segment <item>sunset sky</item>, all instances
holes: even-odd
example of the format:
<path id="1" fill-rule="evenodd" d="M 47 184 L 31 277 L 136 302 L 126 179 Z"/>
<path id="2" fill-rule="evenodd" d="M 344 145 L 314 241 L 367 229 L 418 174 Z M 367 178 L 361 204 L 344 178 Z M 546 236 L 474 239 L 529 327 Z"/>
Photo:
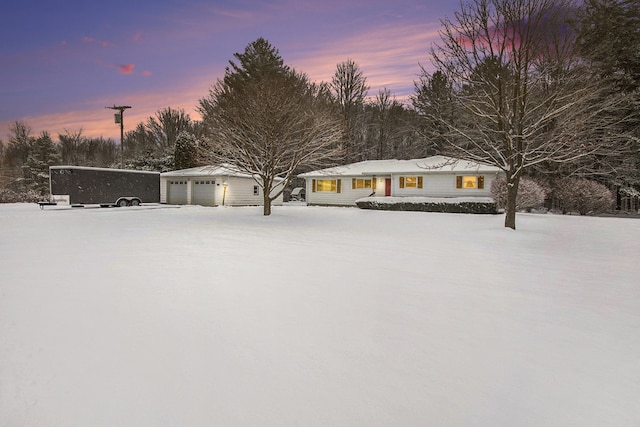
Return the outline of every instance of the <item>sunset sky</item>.
<path id="1" fill-rule="evenodd" d="M 105 110 L 106 106 L 127 105 L 134 107 L 125 112 L 125 132 L 163 108 L 183 109 L 194 119 L 199 119 L 196 107 L 214 82 L 223 76 L 225 67 L 235 52 L 242 52 L 248 43 L 262 36 L 278 49 L 286 64 L 306 74 L 314 81 L 330 81 L 338 62 L 352 59 L 361 67 L 371 88 L 368 95 L 373 96 L 386 86 L 397 98 L 406 98 L 413 90 L 413 83 L 420 71 L 419 63 L 430 69 L 429 47 L 438 37 L 440 19 L 453 16 L 460 3 L 441 0 L 422 1 L 402 0 L 330 0 L 311 2 L 301 0 L 179 1 L 175 0 L 87 2 L 83 0 L 20 0 L 3 7 L 0 23 L 0 140 L 7 142 L 10 125 L 19 119 L 29 125 L 35 136 L 45 129 L 55 138 L 66 129 L 74 131 L 82 129 L 83 135 L 91 137 L 103 136 L 119 142 L 119 126 L 113 122 L 113 110 Z"/>

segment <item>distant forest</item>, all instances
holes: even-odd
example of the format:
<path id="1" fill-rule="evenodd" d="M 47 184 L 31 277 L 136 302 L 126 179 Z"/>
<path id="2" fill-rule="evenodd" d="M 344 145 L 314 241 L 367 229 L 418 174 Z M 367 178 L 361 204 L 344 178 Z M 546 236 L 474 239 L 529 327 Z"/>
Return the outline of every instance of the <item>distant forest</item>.
<path id="1" fill-rule="evenodd" d="M 386 88 L 372 94 L 360 66 L 349 58 L 338 64 L 331 82 L 313 83 L 317 94 L 330 103 L 342 123 L 341 156 L 335 163 L 347 163 L 375 159 L 410 159 L 442 154 L 500 165 L 517 186 L 521 178 L 537 181 L 551 199 L 561 180 L 579 177 L 604 184 L 617 195 L 617 209 L 638 211 L 640 199 L 640 6 L 637 0 L 585 0 L 577 9 L 567 2 L 567 10 L 556 12 L 566 3 L 548 0 L 472 0 L 462 3 L 455 20 L 443 20 L 440 43 L 434 45 L 425 60 L 433 63 L 433 72 L 422 71 L 414 83 L 415 91 L 408 99 L 399 100 Z M 0 140 L 0 202 L 34 201 L 48 196 L 49 165 L 70 165 L 166 171 L 204 165 L 212 160 L 205 152 L 216 151 L 216 132 L 205 113 L 202 121 L 193 120 L 183 110 L 166 107 L 126 132 L 122 146 L 111 139 L 85 137 L 82 130 L 68 130 L 53 137 L 47 130 L 35 136 L 27 122 L 15 121 L 6 140 Z M 537 6 L 543 20 L 534 26 L 535 10 L 523 16 L 512 16 L 515 4 Z M 481 19 L 486 15 L 496 17 L 489 28 Z M 203 94 L 200 109 L 204 111 L 207 94 Z M 549 10 L 561 18 L 554 21 Z"/>

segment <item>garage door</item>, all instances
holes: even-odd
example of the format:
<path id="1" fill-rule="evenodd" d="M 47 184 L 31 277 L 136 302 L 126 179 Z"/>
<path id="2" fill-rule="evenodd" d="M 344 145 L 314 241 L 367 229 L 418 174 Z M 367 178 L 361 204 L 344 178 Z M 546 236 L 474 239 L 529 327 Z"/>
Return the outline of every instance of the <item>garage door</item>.
<path id="1" fill-rule="evenodd" d="M 187 204 L 187 188 L 188 188 L 186 180 L 181 181 L 177 181 L 169 180 L 167 183 L 167 204 Z"/>
<path id="2" fill-rule="evenodd" d="M 196 205 L 211 206 L 215 205 L 215 180 L 197 180 L 197 179 L 193 182 L 192 193 L 192 203 Z"/>

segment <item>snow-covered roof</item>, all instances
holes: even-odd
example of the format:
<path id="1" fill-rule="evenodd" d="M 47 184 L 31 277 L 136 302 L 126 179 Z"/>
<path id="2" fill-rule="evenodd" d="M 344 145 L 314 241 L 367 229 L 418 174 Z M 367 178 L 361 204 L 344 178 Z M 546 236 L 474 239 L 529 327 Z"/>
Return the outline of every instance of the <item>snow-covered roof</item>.
<path id="1" fill-rule="evenodd" d="M 493 166 L 439 155 L 421 159 L 399 160 L 395 159 L 383 160 L 371 160 L 340 166 L 304 173 L 298 176 L 302 178 L 320 176 L 347 176 L 370 175 L 415 174 L 442 173 L 496 173 L 500 172 L 500 168 Z"/>
<path id="2" fill-rule="evenodd" d="M 252 175 L 241 171 L 234 165 L 225 163 L 218 165 L 208 165 L 185 169 L 166 172 L 162 173 L 160 177 L 193 177 L 216 176 L 247 178 L 254 178 Z M 280 182 L 285 179 L 276 176 L 275 182 Z"/>
<path id="3" fill-rule="evenodd" d="M 190 177 L 213 176 L 226 176 L 250 178 L 253 177 L 249 174 L 241 172 L 231 164 L 221 164 L 219 165 L 208 165 L 185 169 L 166 172 L 162 173 L 160 177 Z"/>

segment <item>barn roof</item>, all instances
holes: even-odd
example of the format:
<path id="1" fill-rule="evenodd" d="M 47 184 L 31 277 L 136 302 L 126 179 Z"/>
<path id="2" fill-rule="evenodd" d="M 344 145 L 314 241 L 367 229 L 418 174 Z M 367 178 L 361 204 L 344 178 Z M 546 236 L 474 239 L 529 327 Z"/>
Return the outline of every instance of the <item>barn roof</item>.
<path id="1" fill-rule="evenodd" d="M 496 173 L 501 171 L 497 167 L 465 160 L 462 160 L 444 156 L 433 156 L 428 158 L 404 160 L 391 159 L 387 160 L 371 160 L 309 172 L 298 175 L 303 178 L 321 176 L 348 176 L 371 175 L 410 174 L 451 173 Z"/>

